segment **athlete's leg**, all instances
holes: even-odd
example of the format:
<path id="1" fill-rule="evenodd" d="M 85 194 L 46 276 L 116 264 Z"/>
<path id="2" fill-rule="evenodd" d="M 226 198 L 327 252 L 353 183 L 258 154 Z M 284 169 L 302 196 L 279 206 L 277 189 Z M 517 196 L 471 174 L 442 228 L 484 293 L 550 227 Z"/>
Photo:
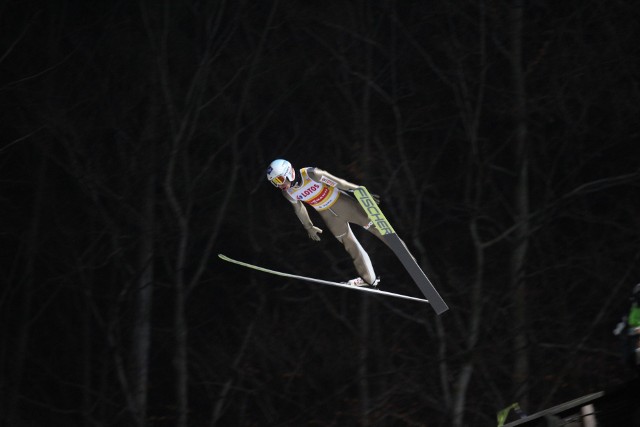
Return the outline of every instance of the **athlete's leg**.
<path id="1" fill-rule="evenodd" d="M 352 258 L 355 267 L 360 277 L 370 284 L 373 284 L 376 278 L 372 263 L 368 254 L 363 248 L 353 233 L 349 225 L 347 225 L 348 231 L 346 235 L 341 238 L 341 240 L 346 250 Z"/>
<path id="2" fill-rule="evenodd" d="M 370 258 L 353 233 L 348 223 L 341 218 L 334 216 L 331 213 L 325 214 L 324 211 L 322 216 L 325 222 L 332 233 L 343 245 L 345 249 L 352 259 L 354 266 L 360 277 L 370 284 L 374 283 L 376 276 Z"/>

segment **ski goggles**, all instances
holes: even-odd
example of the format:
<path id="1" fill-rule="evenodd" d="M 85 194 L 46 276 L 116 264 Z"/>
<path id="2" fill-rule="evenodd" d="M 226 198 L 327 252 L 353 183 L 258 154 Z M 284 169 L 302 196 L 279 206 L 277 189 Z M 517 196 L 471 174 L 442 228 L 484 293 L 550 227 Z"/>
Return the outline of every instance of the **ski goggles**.
<path id="1" fill-rule="evenodd" d="M 283 175 L 279 175 L 271 179 L 271 183 L 275 186 L 277 187 L 284 184 L 286 182 L 287 178 Z"/>

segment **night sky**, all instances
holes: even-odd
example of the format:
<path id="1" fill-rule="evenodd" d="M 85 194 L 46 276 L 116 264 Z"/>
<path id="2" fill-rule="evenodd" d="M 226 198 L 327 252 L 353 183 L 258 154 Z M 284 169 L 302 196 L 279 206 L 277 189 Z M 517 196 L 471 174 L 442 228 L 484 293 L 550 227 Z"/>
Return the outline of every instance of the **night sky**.
<path id="1" fill-rule="evenodd" d="M 495 426 L 497 412 L 517 401 L 526 414 L 626 382 L 636 372 L 624 362 L 620 341 L 611 332 L 628 309 L 632 288 L 640 279 L 639 119 L 640 115 L 640 5 L 620 0 L 547 1 L 495 0 L 380 1 L 376 0 L 278 1 L 0 1 L 0 144 L 2 283 L 0 290 L 0 426 L 413 426 L 434 427 Z M 313 223 L 324 230 L 320 243 L 310 240 L 288 203 L 265 178 L 266 167 L 276 158 L 286 158 L 297 168 L 316 166 L 381 196 L 380 207 L 451 308 L 439 317 L 428 305 L 279 277 L 223 262 L 218 253 L 275 270 L 332 281 L 345 281 L 357 276 L 348 254 L 311 209 Z M 421 292 L 390 249 L 356 226 L 354 232 L 371 257 L 383 290 L 422 298 Z"/>

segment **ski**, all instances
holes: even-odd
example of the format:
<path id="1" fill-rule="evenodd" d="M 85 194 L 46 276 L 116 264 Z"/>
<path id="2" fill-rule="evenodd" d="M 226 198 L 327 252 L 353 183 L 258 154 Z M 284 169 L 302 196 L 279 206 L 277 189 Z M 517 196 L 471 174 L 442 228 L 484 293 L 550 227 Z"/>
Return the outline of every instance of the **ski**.
<path id="1" fill-rule="evenodd" d="M 382 291 L 374 288 L 350 286 L 344 283 L 335 282 L 303 276 L 273 270 L 233 259 L 222 254 L 218 254 L 219 259 L 245 267 L 267 273 L 284 277 L 315 283 L 333 286 L 371 293 L 379 295 L 398 298 L 425 303 L 429 303 L 428 300 L 390 292 Z"/>
<path id="2" fill-rule="evenodd" d="M 447 305 L 431 282 L 419 266 L 406 246 L 399 237 L 374 200 L 368 190 L 364 187 L 358 187 L 353 193 L 371 221 L 381 234 L 389 246 L 396 255 L 422 292 L 429 301 L 432 307 L 436 312 L 439 315 L 448 310 Z"/>

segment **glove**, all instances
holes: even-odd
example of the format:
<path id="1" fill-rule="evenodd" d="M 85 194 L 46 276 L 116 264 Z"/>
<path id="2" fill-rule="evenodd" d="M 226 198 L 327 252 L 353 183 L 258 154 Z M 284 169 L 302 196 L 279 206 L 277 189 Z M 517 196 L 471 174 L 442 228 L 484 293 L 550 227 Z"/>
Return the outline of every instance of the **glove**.
<path id="1" fill-rule="evenodd" d="M 310 228 L 306 228 L 309 238 L 315 241 L 319 241 L 321 240 L 319 234 L 321 234 L 323 230 L 315 226 L 311 226 Z"/>
<path id="2" fill-rule="evenodd" d="M 617 336 L 623 331 L 627 323 L 622 321 L 618 323 L 616 327 L 613 331 L 613 334 Z"/>

